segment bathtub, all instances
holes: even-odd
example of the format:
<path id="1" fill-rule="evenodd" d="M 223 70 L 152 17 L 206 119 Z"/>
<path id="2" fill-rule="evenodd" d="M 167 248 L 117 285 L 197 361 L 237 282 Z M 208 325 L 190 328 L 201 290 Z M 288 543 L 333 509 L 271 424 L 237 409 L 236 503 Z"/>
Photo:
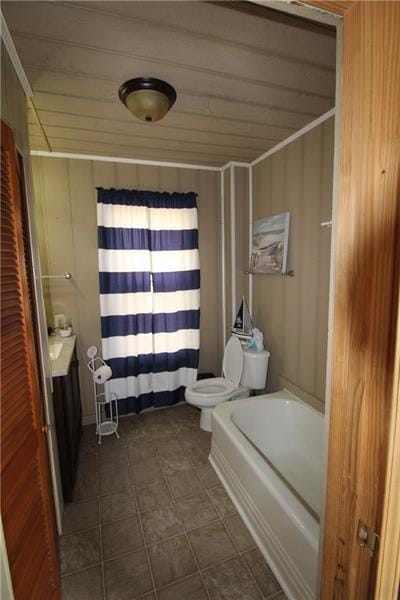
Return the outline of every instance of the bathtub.
<path id="1" fill-rule="evenodd" d="M 223 403 L 217 406 L 213 413 L 213 430 L 210 461 L 286 594 L 292 600 L 306 600 L 316 598 L 318 560 L 319 524 L 323 495 L 323 416 L 284 389 L 276 393 Z"/>

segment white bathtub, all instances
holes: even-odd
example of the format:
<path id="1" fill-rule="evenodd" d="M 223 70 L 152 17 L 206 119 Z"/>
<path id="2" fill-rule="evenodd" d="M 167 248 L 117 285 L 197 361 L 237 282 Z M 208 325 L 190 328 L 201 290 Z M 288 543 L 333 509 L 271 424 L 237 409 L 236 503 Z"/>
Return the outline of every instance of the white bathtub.
<path id="1" fill-rule="evenodd" d="M 323 415 L 314 410 L 284 389 L 277 393 L 219 404 L 213 412 L 213 430 L 210 460 L 261 550 L 289 598 L 293 600 L 316 599 L 319 529 L 319 517 L 322 503 L 323 483 Z"/>

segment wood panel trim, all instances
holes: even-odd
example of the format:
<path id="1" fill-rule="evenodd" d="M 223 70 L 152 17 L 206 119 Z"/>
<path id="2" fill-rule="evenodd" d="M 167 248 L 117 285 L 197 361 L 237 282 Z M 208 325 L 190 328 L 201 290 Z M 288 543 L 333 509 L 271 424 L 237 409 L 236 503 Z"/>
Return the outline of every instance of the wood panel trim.
<path id="1" fill-rule="evenodd" d="M 7 384 L 14 386 L 2 398 L 2 409 L 6 398 L 16 400 L 12 419 L 6 423 L 2 416 L 2 449 L 1 464 L 3 524 L 14 591 L 17 597 L 28 597 L 25 593 L 29 587 L 31 598 L 39 598 L 46 588 L 46 597 L 56 599 L 61 596 L 59 567 L 56 543 L 55 516 L 49 465 L 49 458 L 44 429 L 42 397 L 38 375 L 33 300 L 31 293 L 32 274 L 29 269 L 26 247 L 28 243 L 28 232 L 24 225 L 24 199 L 21 195 L 22 183 L 18 177 L 19 168 L 12 130 L 1 120 L 2 174 L 2 217 L 7 216 L 7 220 L 2 218 L 2 225 L 9 223 L 6 238 L 2 237 L 2 267 L 6 266 L 6 285 L 4 280 L 5 274 L 2 270 L 2 358 L 7 355 L 7 361 L 2 361 L 2 392 Z M 15 380 L 23 371 L 25 379 L 22 402 L 17 402 Z M 34 539 L 42 553 L 41 567 L 46 569 L 46 573 L 36 573 L 39 556 L 29 548 Z M 12 314 L 6 293 L 11 296 L 16 317 Z M 21 562 L 22 545 L 24 546 L 26 563 Z M 17 503 L 22 504 L 24 510 L 15 510 Z M 32 524 L 27 531 L 24 523 Z M 28 506 L 32 515 L 27 514 Z"/>
<path id="2" fill-rule="evenodd" d="M 400 3 L 384 2 L 354 2 L 344 15 L 342 122 L 341 157 L 338 210 L 335 306 L 334 310 L 332 383 L 328 462 L 328 475 L 321 597 L 326 600 L 370 597 L 373 593 L 376 562 L 357 543 L 356 530 L 359 517 L 380 534 L 382 525 L 381 504 L 385 483 L 387 447 L 387 430 L 390 420 L 394 360 L 392 344 L 393 330 L 393 293 L 396 282 L 396 258 L 398 239 L 400 174 L 398 160 L 400 117 L 398 106 L 400 102 L 400 44 L 398 33 L 400 22 Z"/>
<path id="3" fill-rule="evenodd" d="M 382 522 L 381 539 L 378 559 L 377 580 L 375 591 L 375 600 L 390 599 L 395 599 L 399 593 L 400 577 L 400 520 L 399 501 L 400 479 L 400 317 L 400 302 L 399 293 L 397 301 L 397 330 L 394 372 L 394 380 L 390 428 L 388 436 L 388 456 Z"/>
<path id="4" fill-rule="evenodd" d="M 308 5 L 312 7 L 317 8 L 343 17 L 352 7 L 355 3 L 355 0 L 306 0 L 302 1 L 298 0 L 291 3 L 306 6 Z"/>

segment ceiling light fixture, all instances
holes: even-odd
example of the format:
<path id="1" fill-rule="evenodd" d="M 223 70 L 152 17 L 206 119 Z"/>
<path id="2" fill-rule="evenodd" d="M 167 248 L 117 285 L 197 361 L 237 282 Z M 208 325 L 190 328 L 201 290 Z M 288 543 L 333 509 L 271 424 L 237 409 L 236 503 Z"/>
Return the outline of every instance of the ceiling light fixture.
<path id="1" fill-rule="evenodd" d="M 166 82 L 153 77 L 141 77 L 128 80 L 120 86 L 118 94 L 120 99 L 130 112 L 140 119 L 147 122 L 153 122 L 158 121 L 164 117 L 176 101 L 177 96 L 174 88 Z"/>

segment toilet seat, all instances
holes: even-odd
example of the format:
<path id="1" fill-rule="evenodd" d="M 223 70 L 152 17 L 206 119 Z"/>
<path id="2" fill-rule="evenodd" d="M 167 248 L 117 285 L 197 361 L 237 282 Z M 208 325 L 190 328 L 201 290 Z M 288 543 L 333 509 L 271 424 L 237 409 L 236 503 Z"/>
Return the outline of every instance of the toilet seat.
<path id="1" fill-rule="evenodd" d="M 228 341 L 225 348 L 223 360 L 223 371 L 224 377 L 209 378 L 198 381 L 188 386 L 185 393 L 187 401 L 204 406 L 214 406 L 219 403 L 230 399 L 239 386 L 243 368 L 243 354 L 241 345 L 239 339 L 232 336 Z"/>
<path id="2" fill-rule="evenodd" d="M 243 351 L 239 339 L 235 337 L 231 337 L 228 341 L 225 348 L 223 362 L 223 377 L 217 377 L 200 380 L 186 387 L 185 394 L 185 398 L 187 402 L 201 409 L 200 424 L 200 428 L 206 431 L 212 431 L 212 413 L 215 406 L 225 401 L 238 397 L 244 397 L 249 395 L 249 388 L 240 386 L 243 368 Z"/>
<path id="3" fill-rule="evenodd" d="M 189 385 L 186 389 L 186 397 L 188 401 L 201 401 L 201 406 L 214 406 L 215 404 L 229 399 L 237 388 L 235 384 L 225 378 L 219 377 L 221 378 L 210 378 L 201 380 Z"/>

